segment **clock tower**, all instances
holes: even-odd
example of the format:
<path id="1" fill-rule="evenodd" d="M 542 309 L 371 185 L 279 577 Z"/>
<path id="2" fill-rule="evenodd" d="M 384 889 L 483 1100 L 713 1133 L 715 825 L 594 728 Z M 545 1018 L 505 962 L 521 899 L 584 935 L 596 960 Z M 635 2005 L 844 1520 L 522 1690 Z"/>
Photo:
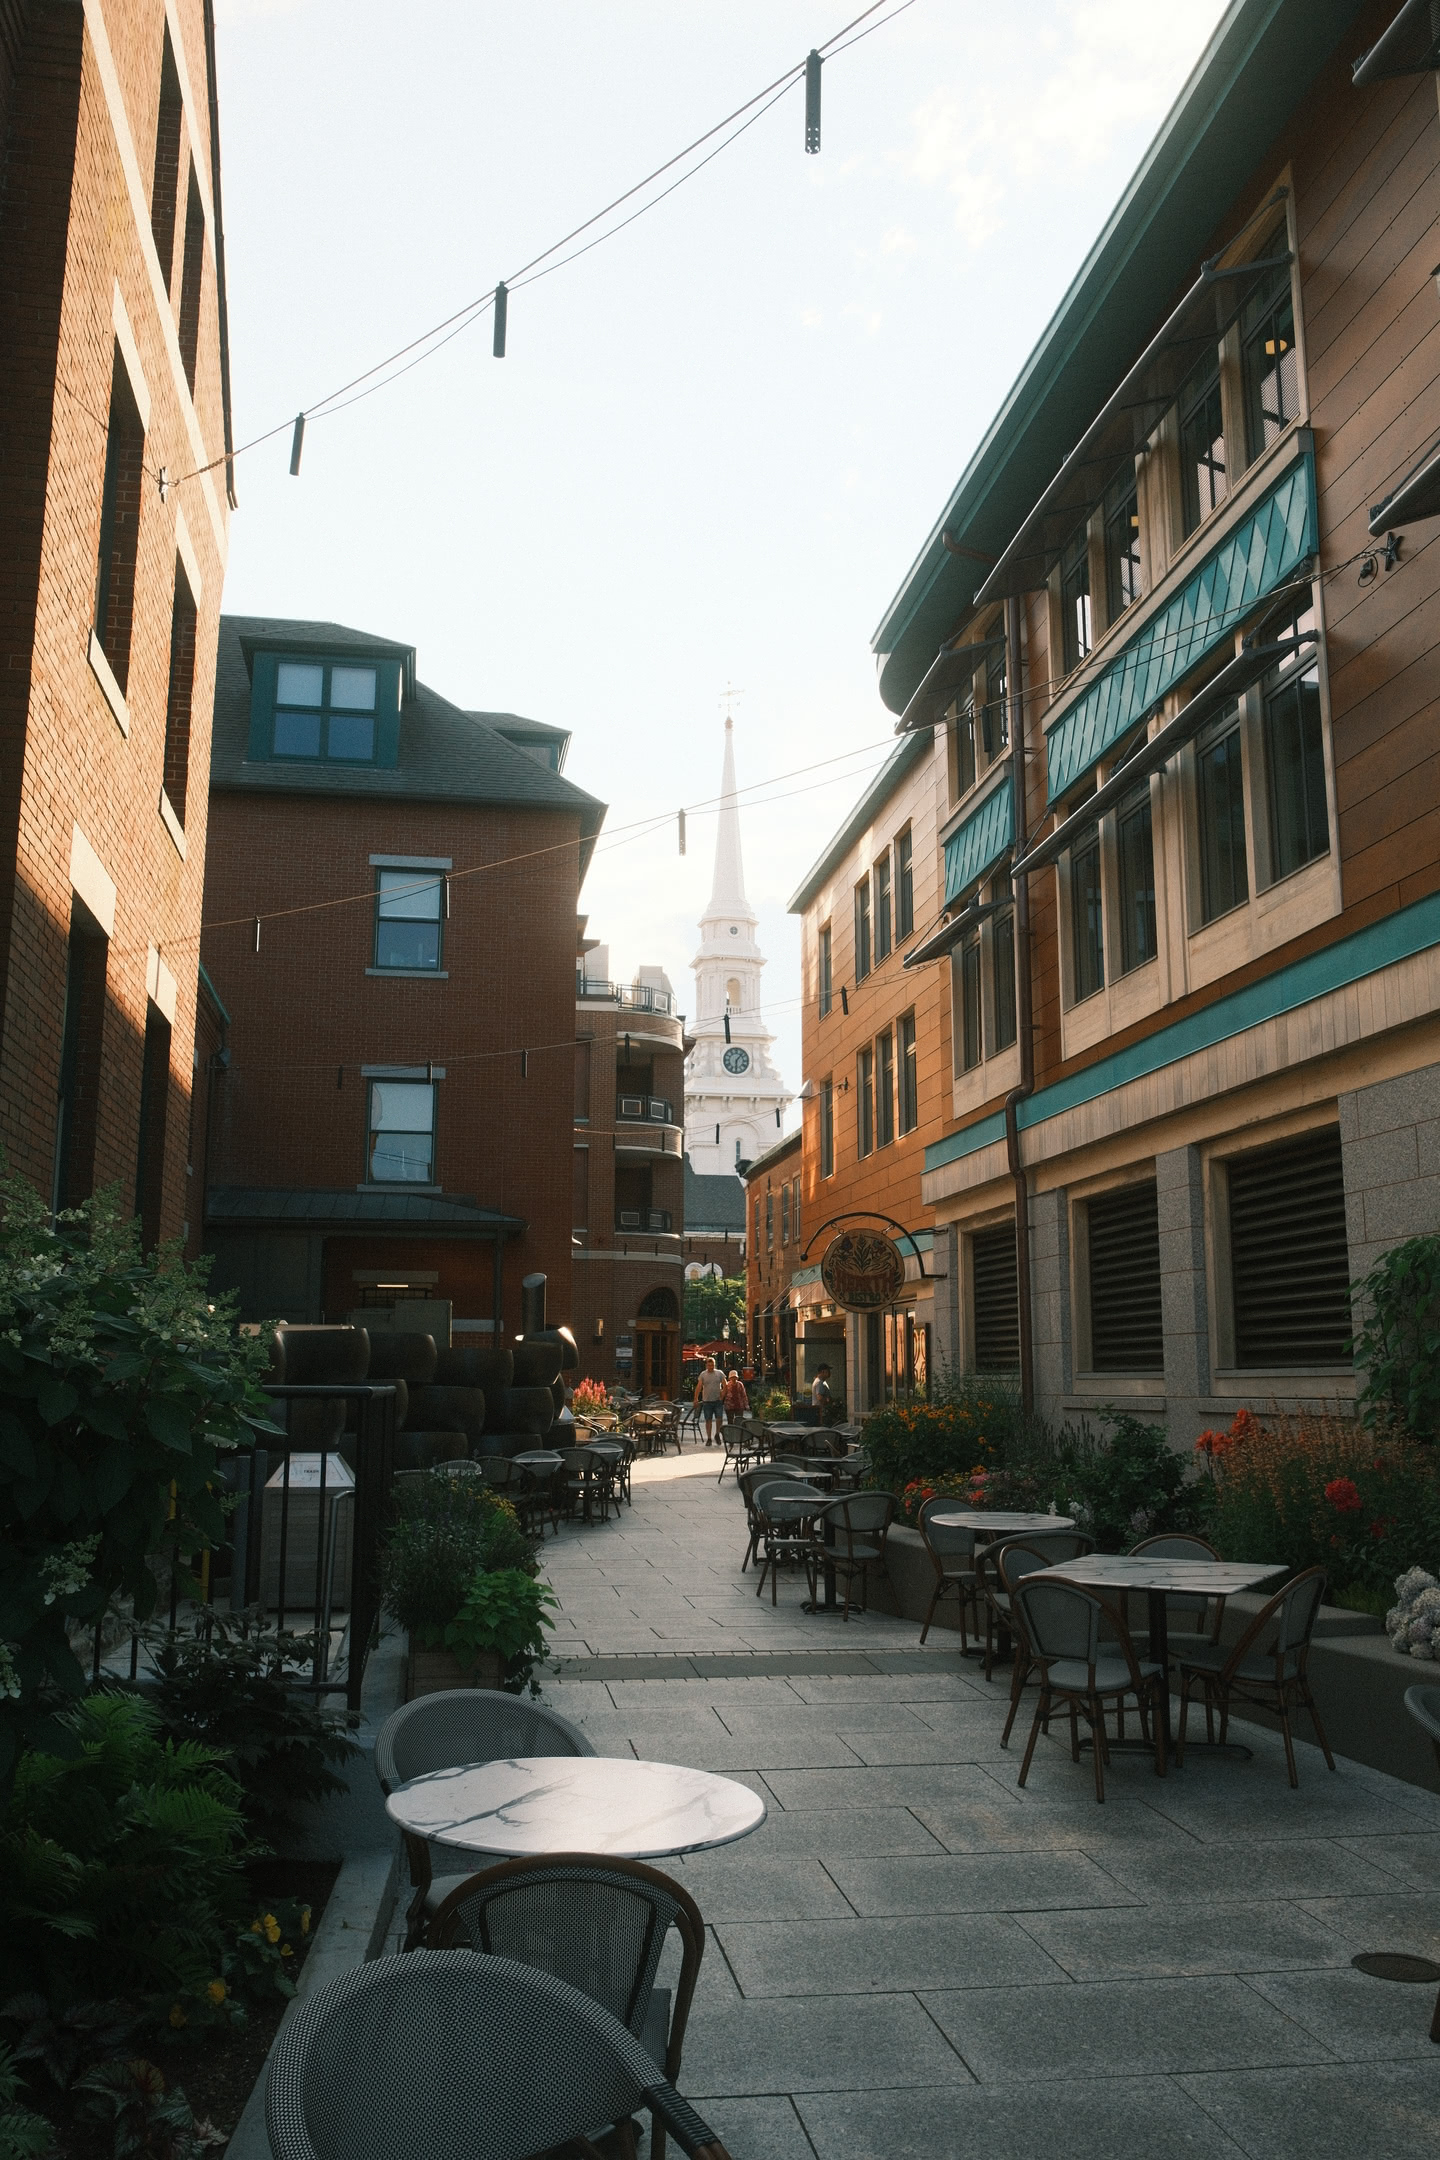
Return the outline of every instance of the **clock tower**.
<path id="1" fill-rule="evenodd" d="M 712 893 L 700 924 L 701 946 L 692 964 L 697 978 L 696 1012 L 690 1030 L 695 1042 L 686 1064 L 685 1145 L 693 1170 L 702 1175 L 734 1174 L 738 1162 L 756 1159 L 781 1136 L 784 1113 L 792 1099 L 769 1056 L 772 1039 L 761 1018 L 761 971 L 766 964 L 755 940 L 759 921 L 745 894 L 735 776 L 732 720 L 727 716 L 721 796 Z"/>

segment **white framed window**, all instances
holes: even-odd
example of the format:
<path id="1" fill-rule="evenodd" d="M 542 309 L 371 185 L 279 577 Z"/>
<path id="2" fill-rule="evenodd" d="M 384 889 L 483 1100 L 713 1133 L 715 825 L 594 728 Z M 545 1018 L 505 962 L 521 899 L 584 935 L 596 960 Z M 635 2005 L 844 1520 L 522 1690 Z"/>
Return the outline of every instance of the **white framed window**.
<path id="1" fill-rule="evenodd" d="M 374 964 L 377 969 L 414 970 L 438 970 L 441 966 L 445 893 L 444 874 L 423 867 L 392 867 L 377 870 Z"/>
<path id="2" fill-rule="evenodd" d="M 368 1081 L 367 1179 L 370 1183 L 427 1184 L 434 1183 L 435 1144 L 435 1084 L 426 1080 L 379 1078 Z"/>

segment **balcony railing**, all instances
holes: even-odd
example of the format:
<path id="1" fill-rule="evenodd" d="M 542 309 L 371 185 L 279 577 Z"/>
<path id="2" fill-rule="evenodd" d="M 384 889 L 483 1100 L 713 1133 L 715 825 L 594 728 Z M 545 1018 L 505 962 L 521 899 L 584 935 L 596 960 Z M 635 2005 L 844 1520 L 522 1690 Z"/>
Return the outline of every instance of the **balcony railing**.
<path id="1" fill-rule="evenodd" d="M 577 969 L 576 984 L 576 999 L 607 1002 L 629 1009 L 673 1017 L 675 1013 L 675 999 L 673 993 L 644 985 L 623 985 L 587 977 Z"/>
<path id="2" fill-rule="evenodd" d="M 673 1125 L 677 1123 L 671 1103 L 668 1099 L 645 1095 L 619 1094 L 616 1099 L 616 1121 Z"/>
<path id="3" fill-rule="evenodd" d="M 617 1209 L 616 1230 L 626 1232 L 670 1232 L 672 1228 L 672 1214 L 670 1210 L 650 1208 L 646 1209 Z"/>

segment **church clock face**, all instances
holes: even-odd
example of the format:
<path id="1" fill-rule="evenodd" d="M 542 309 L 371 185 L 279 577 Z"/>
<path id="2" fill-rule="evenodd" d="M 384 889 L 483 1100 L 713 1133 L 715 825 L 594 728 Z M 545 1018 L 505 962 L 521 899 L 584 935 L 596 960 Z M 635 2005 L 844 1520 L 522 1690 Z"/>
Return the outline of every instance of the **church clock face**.
<path id="1" fill-rule="evenodd" d="M 749 1069 L 750 1059 L 748 1052 L 741 1048 L 732 1046 L 725 1051 L 723 1061 L 725 1070 L 732 1075 L 742 1075 Z"/>

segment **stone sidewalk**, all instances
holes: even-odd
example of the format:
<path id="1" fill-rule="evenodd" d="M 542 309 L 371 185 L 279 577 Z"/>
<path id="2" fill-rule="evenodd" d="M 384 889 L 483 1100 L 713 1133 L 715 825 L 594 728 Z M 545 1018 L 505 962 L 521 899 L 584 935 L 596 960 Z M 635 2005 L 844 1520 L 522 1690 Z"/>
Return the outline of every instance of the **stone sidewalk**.
<path id="1" fill-rule="evenodd" d="M 564 1529 L 545 1554 L 562 1609 L 562 1672 L 547 1693 L 604 1751 L 679 1761 L 736 1776 L 766 1799 L 768 1822 L 740 1844 L 672 1863 L 705 1912 L 710 1938 L 687 2036 L 681 2086 L 718 2128 L 735 2160 L 1041 2160 L 1244 2156 L 1267 2160 L 1346 2150 L 1370 2160 L 1409 2160 L 1440 2145 L 1440 2050 L 1427 2037 L 1435 1990 L 1371 1980 L 1349 1965 L 1359 1949 L 1402 1949 L 1440 1959 L 1440 1798 L 1344 1761 L 1331 1777 L 1316 1748 L 1301 1746 L 1299 1791 L 1289 1791 L 1278 1739 L 1245 1727 L 1253 1761 L 1196 1757 L 1162 1783 L 1139 1757 L 1114 1758 L 1103 1808 L 1064 1745 L 1041 1742 L 1026 1793 L 1015 1786 L 1020 1748 L 1000 1749 L 1006 1697 L 941 1639 L 921 1653 L 913 1624 L 882 1616 L 822 1620 L 800 1613 L 800 1578 L 782 1578 L 776 1610 L 741 1571 L 744 1514 L 732 1477 L 716 1487 L 717 1457 L 695 1450 L 636 1468 L 634 1506 L 608 1525 Z"/>

